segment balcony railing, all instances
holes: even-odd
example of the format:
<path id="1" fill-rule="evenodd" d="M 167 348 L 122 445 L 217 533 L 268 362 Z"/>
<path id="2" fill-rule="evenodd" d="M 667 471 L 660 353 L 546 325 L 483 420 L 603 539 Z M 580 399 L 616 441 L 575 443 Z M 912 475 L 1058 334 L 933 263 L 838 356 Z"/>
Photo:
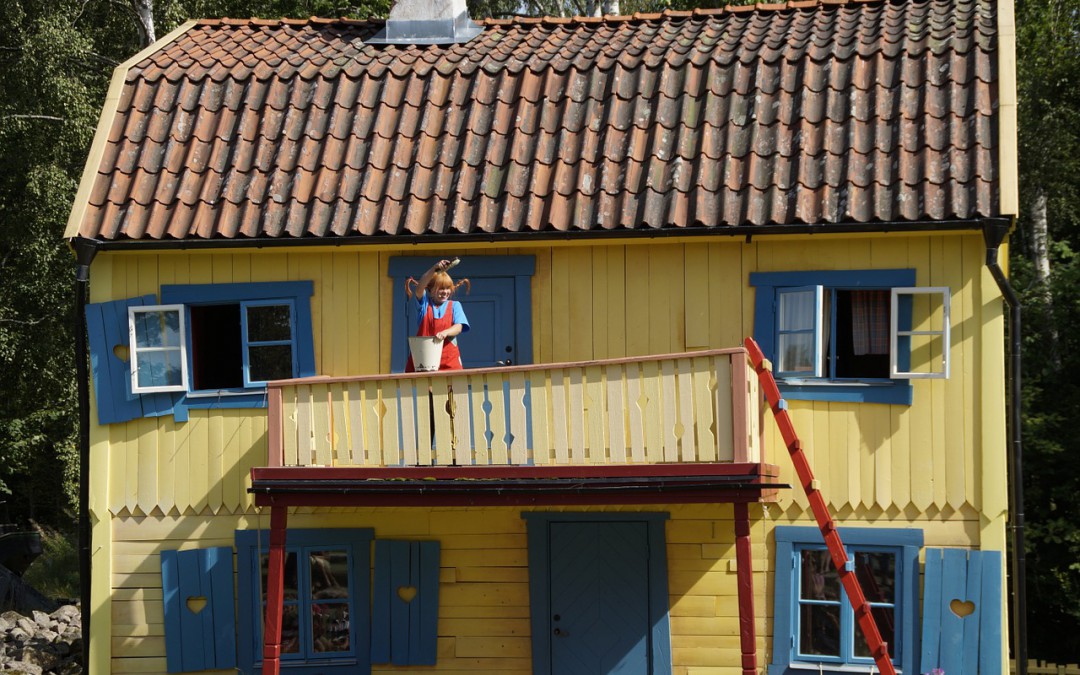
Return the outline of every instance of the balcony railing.
<path id="1" fill-rule="evenodd" d="M 759 463 L 761 459 L 758 381 L 750 375 L 745 349 L 737 348 L 648 357 L 452 371 L 335 378 L 320 377 L 278 381 L 269 385 L 269 466 L 364 467 L 450 465 L 579 465 L 686 462 Z"/>

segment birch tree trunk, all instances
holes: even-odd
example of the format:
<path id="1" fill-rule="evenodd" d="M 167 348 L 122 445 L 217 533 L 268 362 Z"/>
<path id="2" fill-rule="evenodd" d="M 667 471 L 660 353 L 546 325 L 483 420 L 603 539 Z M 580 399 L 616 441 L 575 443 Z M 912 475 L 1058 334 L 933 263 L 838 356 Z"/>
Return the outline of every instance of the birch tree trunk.
<path id="1" fill-rule="evenodd" d="M 141 45 L 144 48 L 156 41 L 156 33 L 154 25 L 154 11 L 153 0 L 129 0 L 131 9 L 134 13 L 140 35 Z"/>
<path id="2" fill-rule="evenodd" d="M 1037 190 L 1030 209 L 1030 217 L 1032 225 L 1032 252 L 1039 291 L 1042 300 L 1045 304 L 1048 318 L 1045 335 L 1048 342 L 1047 348 L 1054 366 L 1059 368 L 1061 364 L 1058 342 L 1058 335 L 1051 284 L 1051 266 L 1050 262 L 1047 205 L 1047 195 L 1040 187 Z"/>

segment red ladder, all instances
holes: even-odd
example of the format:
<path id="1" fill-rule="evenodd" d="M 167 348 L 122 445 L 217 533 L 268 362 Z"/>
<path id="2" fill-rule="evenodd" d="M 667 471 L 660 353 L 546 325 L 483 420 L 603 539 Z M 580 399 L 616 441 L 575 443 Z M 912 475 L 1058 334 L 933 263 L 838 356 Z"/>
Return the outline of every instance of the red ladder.
<path id="1" fill-rule="evenodd" d="M 771 367 L 757 343 L 748 336 L 744 342 L 750 358 L 797 473 L 842 584 L 854 611 L 854 615 L 869 647 L 881 675 L 897 675 L 889 654 L 887 643 L 883 641 L 854 569 L 853 561 L 849 560 L 833 519 L 830 515 L 787 411 L 787 404 L 782 398 L 771 371 Z"/>

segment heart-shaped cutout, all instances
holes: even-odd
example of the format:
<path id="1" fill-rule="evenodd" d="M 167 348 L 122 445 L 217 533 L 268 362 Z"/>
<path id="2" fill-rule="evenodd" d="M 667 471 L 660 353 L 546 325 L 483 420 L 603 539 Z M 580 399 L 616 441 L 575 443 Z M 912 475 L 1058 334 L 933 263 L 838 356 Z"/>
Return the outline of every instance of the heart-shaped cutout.
<path id="1" fill-rule="evenodd" d="M 975 604 L 971 601 L 963 601 L 959 599 L 953 599 L 950 603 L 950 608 L 953 613 L 961 618 L 967 617 L 975 612 Z"/>
<path id="2" fill-rule="evenodd" d="M 207 606 L 207 598 L 203 596 L 192 596 L 187 598 L 186 603 L 187 608 L 194 614 L 198 614 Z"/>
<path id="3" fill-rule="evenodd" d="M 400 599 L 406 603 L 411 602 L 417 594 L 417 588 L 413 586 L 400 586 L 397 590 L 397 594 Z"/>

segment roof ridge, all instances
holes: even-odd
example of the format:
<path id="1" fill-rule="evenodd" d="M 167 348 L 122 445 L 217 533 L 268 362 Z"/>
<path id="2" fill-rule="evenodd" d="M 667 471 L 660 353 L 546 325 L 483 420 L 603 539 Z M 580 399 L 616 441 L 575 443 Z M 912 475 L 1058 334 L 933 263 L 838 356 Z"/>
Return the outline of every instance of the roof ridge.
<path id="1" fill-rule="evenodd" d="M 492 17 L 478 18 L 473 21 L 483 26 L 535 25 L 539 24 L 570 25 L 618 23 L 637 21 L 657 21 L 665 19 L 681 19 L 695 17 L 706 17 L 759 12 L 774 12 L 822 7 L 836 8 L 872 4 L 886 4 L 891 0 L 786 0 L 782 2 L 759 2 L 743 5 L 725 5 L 721 7 L 686 10 L 665 9 L 659 12 L 637 12 L 629 15 L 577 16 L 568 17 L 548 16 L 534 17 L 530 16 Z M 346 24 L 347 25 L 385 24 L 386 18 L 369 17 L 365 19 L 345 17 L 322 17 L 312 16 L 306 19 L 284 17 L 273 19 L 255 17 L 245 18 L 203 18 L 195 20 L 196 26 L 251 26 L 269 27 Z"/>

